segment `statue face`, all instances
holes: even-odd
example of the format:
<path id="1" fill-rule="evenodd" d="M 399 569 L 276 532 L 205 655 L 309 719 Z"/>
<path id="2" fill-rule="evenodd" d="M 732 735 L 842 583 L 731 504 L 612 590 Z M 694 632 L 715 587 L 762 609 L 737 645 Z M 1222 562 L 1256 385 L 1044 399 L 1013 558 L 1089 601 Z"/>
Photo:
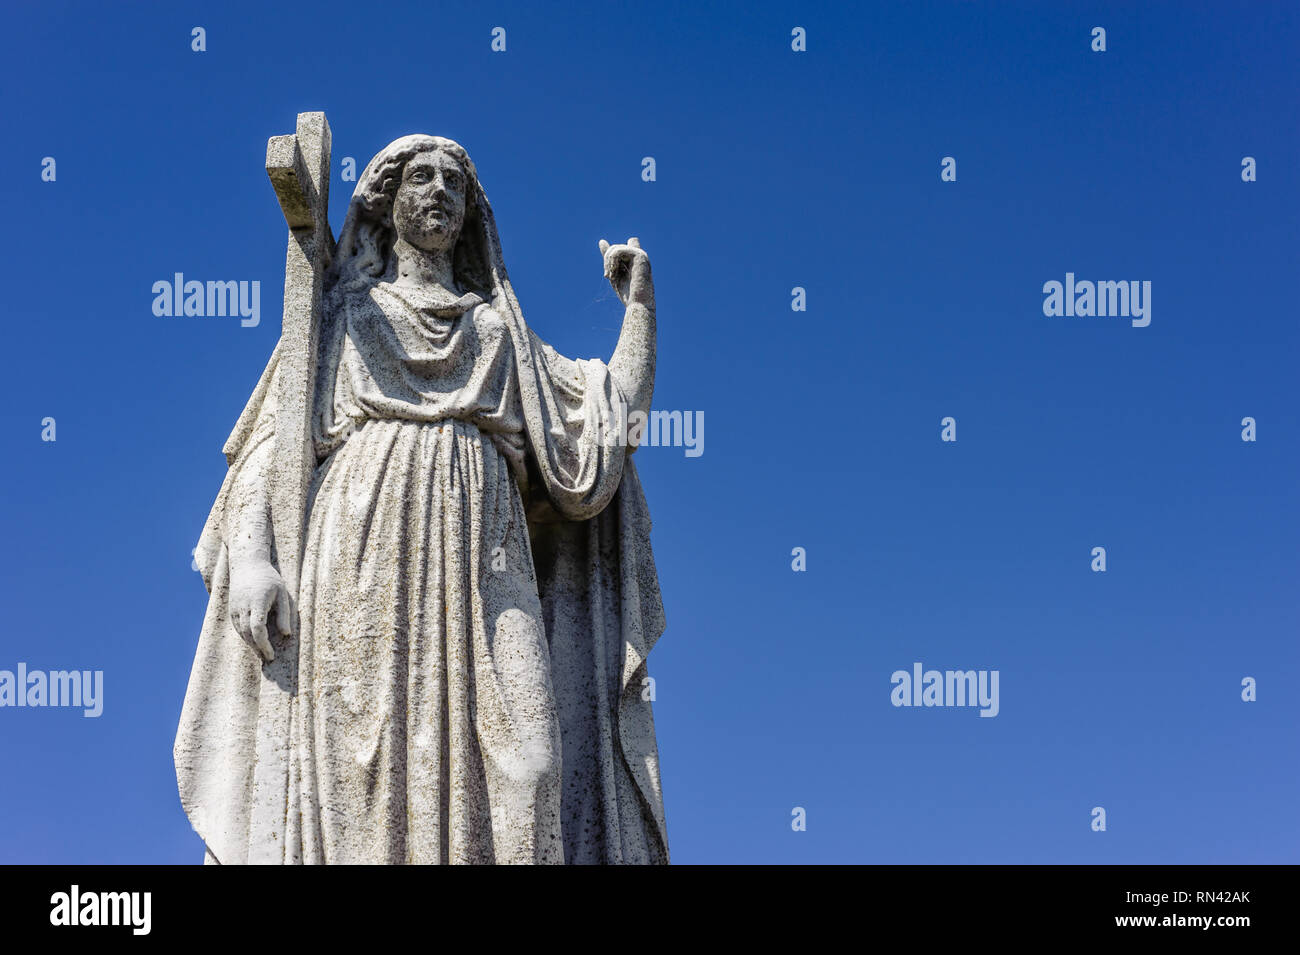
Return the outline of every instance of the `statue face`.
<path id="1" fill-rule="evenodd" d="M 407 162 L 393 203 L 392 218 L 397 236 L 416 248 L 431 252 L 452 250 L 464 223 L 468 176 L 458 160 L 446 151 L 435 150 L 418 154 Z"/>

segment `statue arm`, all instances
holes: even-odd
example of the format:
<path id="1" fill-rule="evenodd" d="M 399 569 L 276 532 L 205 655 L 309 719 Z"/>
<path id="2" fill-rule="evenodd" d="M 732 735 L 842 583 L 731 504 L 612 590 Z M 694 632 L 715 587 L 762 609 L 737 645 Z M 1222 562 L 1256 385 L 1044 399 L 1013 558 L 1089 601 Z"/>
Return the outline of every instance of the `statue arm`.
<path id="1" fill-rule="evenodd" d="M 628 407 L 628 412 L 648 413 L 654 388 L 657 331 L 654 292 L 649 259 L 636 238 L 630 238 L 627 244 L 611 246 L 601 239 L 601 249 L 605 262 L 605 273 L 625 307 L 625 314 L 619 339 L 609 365 L 610 372 Z"/>
<path id="2" fill-rule="evenodd" d="M 657 334 L 655 309 L 652 301 L 649 306 L 633 303 L 627 306 L 618 342 L 609 365 L 611 375 L 628 405 L 628 412 L 640 411 L 643 415 L 648 413 L 653 393 L 656 362 L 656 340 Z"/>
<path id="3" fill-rule="evenodd" d="M 273 440 L 261 440 L 240 464 L 233 488 L 232 500 L 233 508 L 229 514 L 225 537 L 232 562 L 254 560 L 271 562 L 272 530 L 267 476 L 274 444 Z"/>
<path id="4" fill-rule="evenodd" d="M 274 418 L 272 409 L 265 409 L 249 448 L 238 462 L 227 510 L 223 536 L 228 549 L 230 574 L 229 613 L 234 630 L 266 661 L 273 659 L 274 652 L 269 639 L 268 619 L 274 611 L 274 626 L 284 635 L 291 630 L 291 600 L 272 558 L 273 535 L 268 477 L 273 464 L 274 440 Z"/>

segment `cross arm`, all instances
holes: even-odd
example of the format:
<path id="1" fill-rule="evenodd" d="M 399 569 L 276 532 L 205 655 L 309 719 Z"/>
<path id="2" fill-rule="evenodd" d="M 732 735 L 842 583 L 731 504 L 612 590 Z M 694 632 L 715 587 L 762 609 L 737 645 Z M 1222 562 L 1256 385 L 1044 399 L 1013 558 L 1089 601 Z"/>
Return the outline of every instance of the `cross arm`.
<path id="1" fill-rule="evenodd" d="M 290 229 L 315 228 L 315 210 L 320 203 L 311 177 L 307 172 L 305 162 L 295 134 L 271 137 L 268 141 L 266 160 L 266 169 Z"/>

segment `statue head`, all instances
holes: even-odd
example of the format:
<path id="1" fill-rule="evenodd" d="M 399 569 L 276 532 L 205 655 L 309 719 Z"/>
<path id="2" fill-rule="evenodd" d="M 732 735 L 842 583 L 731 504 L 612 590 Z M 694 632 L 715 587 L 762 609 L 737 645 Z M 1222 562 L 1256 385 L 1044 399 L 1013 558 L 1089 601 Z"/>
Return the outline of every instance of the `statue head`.
<path id="1" fill-rule="evenodd" d="M 432 148 L 417 153 L 404 163 L 391 205 L 391 217 L 396 238 L 426 252 L 453 251 L 464 222 L 467 203 L 470 199 L 467 157 L 463 159 L 447 148 Z"/>
<path id="2" fill-rule="evenodd" d="M 426 252 L 450 251 L 456 280 L 463 290 L 477 292 L 491 300 L 494 287 L 492 248 L 499 249 L 489 207 L 478 180 L 477 173 L 465 149 L 450 139 L 426 135 L 409 135 L 390 143 L 370 161 L 357 183 L 327 282 L 332 287 L 363 289 L 379 281 L 392 281 L 396 272 L 395 244 L 400 240 Z"/>

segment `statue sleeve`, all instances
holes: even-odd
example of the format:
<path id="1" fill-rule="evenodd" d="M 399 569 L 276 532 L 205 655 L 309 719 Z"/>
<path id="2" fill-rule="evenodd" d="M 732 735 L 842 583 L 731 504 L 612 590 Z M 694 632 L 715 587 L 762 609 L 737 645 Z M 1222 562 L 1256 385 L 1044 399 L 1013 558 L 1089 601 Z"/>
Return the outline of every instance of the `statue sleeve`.
<path id="1" fill-rule="evenodd" d="M 229 864 L 247 861 L 251 793 L 257 736 L 257 722 L 262 675 L 260 662 L 235 631 L 229 620 L 229 533 L 236 514 L 255 497 L 266 494 L 262 483 L 273 447 L 278 359 L 278 346 L 224 448 L 229 467 L 195 551 L 195 561 L 210 595 L 173 749 L 180 799 L 189 819 L 207 846 L 206 860 Z"/>
<path id="2" fill-rule="evenodd" d="M 605 363 L 598 360 L 569 360 L 528 331 L 517 359 L 521 396 L 533 460 L 549 500 L 563 517 L 569 520 L 586 520 L 606 509 L 621 483 L 626 449 L 623 443 L 625 403 Z"/>
<path id="3" fill-rule="evenodd" d="M 646 658 L 666 626 L 650 539 L 650 514 L 626 444 L 626 405 L 604 361 L 566 359 L 530 332 L 517 332 L 518 366 L 532 461 L 540 472 L 549 499 L 564 520 L 530 522 L 530 534 L 560 716 L 566 786 L 581 797 L 567 799 L 563 811 L 566 861 L 586 863 L 666 863 L 669 856 Z"/>
<path id="4" fill-rule="evenodd" d="M 664 611 L 650 540 L 650 516 L 633 461 L 625 461 L 620 488 L 607 508 L 589 520 L 529 523 L 561 729 L 566 799 L 563 806 L 566 862 L 585 864 L 667 863 L 669 859 L 647 657 L 665 629 Z"/>
<path id="5" fill-rule="evenodd" d="M 260 380 L 223 449 L 228 463 L 228 469 L 194 552 L 195 562 L 210 593 L 222 546 L 228 542 L 228 530 L 231 520 L 250 494 L 260 490 L 274 442 L 276 393 L 279 349 L 278 343 Z"/>

